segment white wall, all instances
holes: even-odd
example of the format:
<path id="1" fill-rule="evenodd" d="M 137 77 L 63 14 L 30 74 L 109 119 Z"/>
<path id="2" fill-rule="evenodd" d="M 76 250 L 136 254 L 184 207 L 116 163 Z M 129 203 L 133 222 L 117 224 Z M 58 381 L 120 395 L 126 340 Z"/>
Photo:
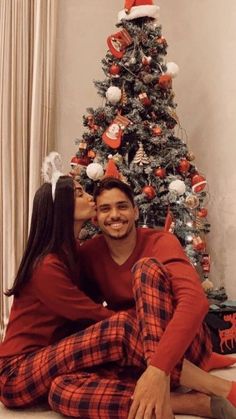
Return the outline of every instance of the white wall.
<path id="1" fill-rule="evenodd" d="M 210 198 L 208 207 L 209 211 L 209 220 L 212 225 L 211 234 L 207 237 L 212 258 L 212 279 L 216 285 L 225 285 L 230 298 L 236 299 L 236 269 L 234 263 L 236 256 L 236 171 L 234 167 L 236 151 L 236 116 L 236 77 L 235 73 L 236 59 L 236 4 L 235 0 L 158 0 L 161 7 L 161 23 L 163 27 L 163 34 L 169 43 L 167 60 L 177 62 L 181 70 L 179 76 L 174 82 L 178 115 L 182 125 L 187 132 L 189 148 L 195 153 L 197 168 L 206 175 L 209 184 Z M 91 80 L 104 78 L 100 62 L 107 50 L 106 37 L 117 30 L 115 26 L 117 12 L 123 8 L 123 0 L 59 0 L 59 23 L 58 32 L 56 113 L 57 141 L 57 148 L 67 163 L 75 152 L 74 138 L 80 137 L 83 131 L 82 116 L 88 106 L 96 107 L 102 104 L 102 99 L 98 96 Z"/>

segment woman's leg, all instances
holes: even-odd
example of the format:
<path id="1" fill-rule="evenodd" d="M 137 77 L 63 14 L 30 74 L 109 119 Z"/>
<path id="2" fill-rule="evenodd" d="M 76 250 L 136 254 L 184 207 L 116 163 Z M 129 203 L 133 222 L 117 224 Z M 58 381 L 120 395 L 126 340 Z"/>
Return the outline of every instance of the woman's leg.
<path id="1" fill-rule="evenodd" d="M 31 405 L 37 402 L 47 395 L 52 381 L 57 376 L 77 371 L 111 362 L 119 364 L 121 366 L 130 365 L 145 369 L 142 351 L 142 347 L 139 336 L 136 322 L 129 313 L 121 312 L 108 319 L 98 323 L 80 332 L 68 337 L 57 343 L 32 354 L 28 355 L 20 361 L 19 365 L 12 370 L 2 387 L 1 396 L 1 400 L 6 407 L 23 407 Z"/>

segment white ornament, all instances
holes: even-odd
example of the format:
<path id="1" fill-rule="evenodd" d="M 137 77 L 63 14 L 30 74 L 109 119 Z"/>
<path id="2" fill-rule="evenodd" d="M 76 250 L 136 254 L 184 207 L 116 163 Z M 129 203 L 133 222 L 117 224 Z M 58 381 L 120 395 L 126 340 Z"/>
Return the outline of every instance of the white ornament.
<path id="1" fill-rule="evenodd" d="M 179 66 L 174 62 L 168 62 L 166 65 L 167 68 L 166 73 L 167 74 L 171 76 L 173 78 L 174 78 L 178 75 L 179 71 Z"/>
<path id="2" fill-rule="evenodd" d="M 181 180 L 178 179 L 173 181 L 169 184 L 169 190 L 170 192 L 174 191 L 178 193 L 178 195 L 180 195 L 184 194 L 186 190 L 186 186 L 184 182 Z"/>
<path id="3" fill-rule="evenodd" d="M 104 172 L 103 167 L 98 163 L 92 163 L 87 166 L 86 173 L 89 178 L 95 181 L 96 180 L 98 180 L 103 176 Z"/>
<path id="4" fill-rule="evenodd" d="M 112 104 L 115 104 L 119 102 L 121 98 L 122 94 L 122 93 L 121 89 L 115 86 L 110 86 L 106 92 L 106 97 L 108 101 Z"/>

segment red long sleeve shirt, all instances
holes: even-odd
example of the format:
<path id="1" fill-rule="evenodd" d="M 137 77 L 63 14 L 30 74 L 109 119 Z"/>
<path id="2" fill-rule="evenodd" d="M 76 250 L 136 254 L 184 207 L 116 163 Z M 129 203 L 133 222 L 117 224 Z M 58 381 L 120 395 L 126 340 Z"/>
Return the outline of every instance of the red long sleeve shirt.
<path id="1" fill-rule="evenodd" d="M 82 257 L 81 258 L 82 266 L 88 280 L 86 292 L 93 297 L 95 295 L 100 296 L 100 301 L 105 300 L 109 308 L 116 311 L 120 310 L 124 310 L 134 306 L 134 302 L 132 288 L 132 277 L 131 270 L 136 261 L 144 257 L 154 257 L 164 264 L 171 274 L 171 279 L 174 298 L 173 302 L 176 307 L 174 314 L 159 343 L 156 351 L 151 360 L 151 364 L 159 368 L 167 373 L 169 373 L 184 354 L 186 350 L 192 341 L 208 310 L 208 302 L 203 291 L 198 274 L 190 263 L 179 242 L 175 236 L 169 233 L 162 232 L 151 229 L 137 229 L 137 243 L 133 252 L 123 265 L 118 265 L 111 257 L 105 240 L 103 236 L 98 236 L 84 244 L 81 248 Z"/>
<path id="2" fill-rule="evenodd" d="M 0 345 L 0 357 L 6 357 L 23 353 L 32 352 L 55 342 L 66 335 L 66 331 L 71 325 L 73 321 L 77 324 L 76 322 L 89 319 L 95 322 L 102 320 L 113 314 L 113 312 L 107 309 L 100 304 L 96 304 L 74 285 L 71 281 L 67 267 L 60 261 L 56 255 L 49 254 L 39 263 L 33 273 L 32 277 L 22 290 L 19 296 L 14 298 L 9 320 L 4 341 Z"/>

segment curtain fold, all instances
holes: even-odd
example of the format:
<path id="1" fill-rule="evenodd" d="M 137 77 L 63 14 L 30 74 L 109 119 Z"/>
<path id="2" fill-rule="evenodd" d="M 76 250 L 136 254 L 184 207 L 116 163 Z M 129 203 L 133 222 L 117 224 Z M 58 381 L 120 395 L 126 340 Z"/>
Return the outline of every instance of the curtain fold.
<path id="1" fill-rule="evenodd" d="M 57 0 L 1 0 L 0 5 L 0 229 L 1 233 L 0 242 L 0 337 L 2 337 L 8 318 L 11 303 L 11 299 L 4 297 L 2 292 L 12 285 L 26 242 L 34 193 L 40 184 L 40 171 L 43 157 L 53 148 L 54 142 L 53 114 L 54 110 L 55 49 L 57 10 Z"/>

